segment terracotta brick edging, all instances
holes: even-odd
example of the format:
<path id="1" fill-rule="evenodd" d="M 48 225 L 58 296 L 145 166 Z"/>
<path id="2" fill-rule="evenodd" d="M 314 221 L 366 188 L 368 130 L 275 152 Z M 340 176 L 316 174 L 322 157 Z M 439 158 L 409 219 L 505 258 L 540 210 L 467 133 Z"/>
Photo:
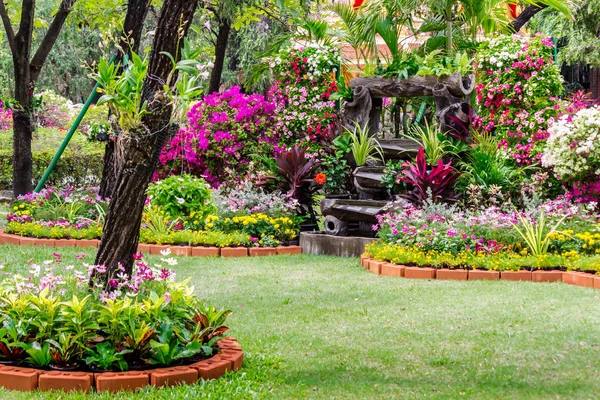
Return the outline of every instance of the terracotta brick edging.
<path id="1" fill-rule="evenodd" d="M 197 246 L 161 245 L 154 244 L 138 243 L 138 252 L 149 254 L 158 255 L 163 251 L 170 249 L 172 255 L 181 256 L 208 257 L 236 257 L 259 256 L 290 255 L 297 255 L 302 254 L 302 248 L 298 246 L 258 247 L 226 247 L 222 248 Z M 6 233 L 0 230 L 0 244 L 8 244 L 24 246 L 78 247 L 91 247 L 98 248 L 100 241 L 96 239 L 92 240 L 78 239 L 42 239 L 25 237 Z"/>
<path id="2" fill-rule="evenodd" d="M 568 284 L 584 287 L 595 288 L 600 289 L 600 275 L 591 274 L 591 273 L 573 271 L 565 272 L 559 270 L 511 271 L 479 270 L 455 269 L 439 269 L 424 267 L 412 267 L 385 262 L 371 258 L 366 254 L 362 254 L 359 260 L 362 267 L 378 275 L 402 277 L 417 279 L 460 280 L 493 280 L 543 282 L 562 282 Z"/>
<path id="3" fill-rule="evenodd" d="M 159 388 L 194 383 L 200 379 L 218 379 L 227 372 L 239 370 L 242 366 L 244 354 L 240 345 L 235 338 L 227 337 L 217 342 L 221 352 L 208 359 L 185 366 L 175 366 L 142 371 L 93 373 L 85 372 L 78 372 L 48 371 L 21 367 L 0 365 L 0 388 L 21 391 L 31 391 L 37 389 L 44 391 L 56 390 L 89 392 L 93 386 L 97 392 L 135 391 L 150 385 Z"/>

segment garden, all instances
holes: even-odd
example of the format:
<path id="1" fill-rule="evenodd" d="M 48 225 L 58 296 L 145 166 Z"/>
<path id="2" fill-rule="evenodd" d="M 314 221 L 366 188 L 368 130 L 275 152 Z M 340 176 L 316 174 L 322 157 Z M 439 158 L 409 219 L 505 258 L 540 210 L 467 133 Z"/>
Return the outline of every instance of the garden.
<path id="1" fill-rule="evenodd" d="M 583 38 L 599 37 L 600 1 L 427 1 L 420 5 L 404 0 L 207 2 L 183 0 L 148 1 L 24 0 L 21 4 L 0 2 L 2 24 L 0 58 L 0 184 L 3 198 L 0 211 L 0 396 L 10 398 L 341 398 L 547 398 L 592 398 L 600 389 L 598 354 L 600 267 L 600 44 Z"/>

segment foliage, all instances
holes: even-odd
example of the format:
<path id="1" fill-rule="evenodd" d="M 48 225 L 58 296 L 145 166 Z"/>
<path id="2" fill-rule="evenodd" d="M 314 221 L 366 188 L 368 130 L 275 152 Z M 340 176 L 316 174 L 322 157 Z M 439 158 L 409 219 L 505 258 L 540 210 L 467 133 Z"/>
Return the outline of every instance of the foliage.
<path id="1" fill-rule="evenodd" d="M 258 94 L 246 95 L 241 92 L 239 87 L 233 87 L 223 93 L 215 93 L 204 97 L 204 99 L 194 105 L 188 114 L 190 120 L 188 128 L 180 130 L 161 152 L 160 161 L 161 166 L 158 172 L 158 177 L 165 177 L 170 174 L 188 173 L 203 178 L 213 186 L 228 185 L 235 186 L 251 168 L 251 156 L 255 154 L 275 155 L 278 136 L 274 126 L 275 105 Z"/>
<path id="2" fill-rule="evenodd" d="M 270 237 L 279 242 L 286 242 L 295 239 L 298 235 L 298 226 L 299 222 L 297 217 L 269 217 L 268 215 L 260 213 L 257 213 L 246 216 L 237 216 L 224 218 L 220 218 L 216 216 L 209 217 L 209 221 L 206 225 L 207 229 L 227 233 L 242 232 L 250 236 L 250 240 L 255 243 L 266 237 Z"/>
<path id="3" fill-rule="evenodd" d="M 542 158 L 542 164 L 546 167 L 550 167 L 558 178 L 566 182 L 577 182 L 589 180 L 596 181 L 600 175 L 600 159 L 598 155 L 600 148 L 600 107 L 582 109 L 573 115 L 564 115 L 550 126 L 546 149 Z"/>
<path id="4" fill-rule="evenodd" d="M 435 124 L 430 124 L 426 122 L 424 127 L 418 125 L 414 125 L 409 133 L 409 138 L 415 141 L 415 143 L 419 144 L 423 147 L 426 158 L 426 162 L 430 165 L 437 164 L 445 155 L 455 155 L 456 147 L 444 134 L 440 132 L 439 127 Z"/>
<path id="5" fill-rule="evenodd" d="M 429 170 L 427 164 L 423 147 L 420 147 L 414 163 L 407 163 L 403 164 L 403 169 L 400 173 L 398 179 L 408 184 L 409 193 L 401 195 L 417 204 L 423 204 L 426 200 L 431 199 L 435 201 L 454 201 L 453 186 L 459 175 L 455 169 L 451 166 L 451 161 L 446 164 L 441 160 Z"/>
<path id="6" fill-rule="evenodd" d="M 47 182 L 48 186 L 65 185 L 77 185 L 77 186 L 98 184 L 102 172 L 104 149 L 95 144 L 86 143 L 82 138 L 74 137 L 62 155 Z M 40 180 L 55 154 L 63 136 L 56 129 L 38 128 L 38 135 L 34 137 L 32 145 L 33 176 L 35 183 Z M 8 189 L 12 187 L 12 131 L 0 131 L 0 189 Z"/>
<path id="7" fill-rule="evenodd" d="M 321 158 L 320 166 L 319 170 L 324 174 L 325 180 L 323 187 L 324 192 L 328 194 L 339 194 L 348 193 L 348 180 L 350 177 L 350 168 L 344 156 L 345 154 L 338 151 L 334 153 L 326 155 Z"/>
<path id="8" fill-rule="evenodd" d="M 350 140 L 350 151 L 357 166 L 362 166 L 371 161 L 383 161 L 384 157 L 382 148 L 376 138 L 370 136 L 368 126 L 363 127 L 356 123 L 353 130 L 346 130 Z"/>
<path id="9" fill-rule="evenodd" d="M 187 174 L 183 174 L 178 176 L 172 176 L 160 181 L 155 182 L 150 185 L 147 191 L 151 204 L 160 207 L 169 216 L 174 218 L 190 216 L 193 213 L 203 220 L 207 214 L 217 211 L 212 201 L 212 192 L 210 188 L 203 179 Z"/>
<path id="10" fill-rule="evenodd" d="M 312 203 L 312 196 L 317 189 L 316 181 L 314 180 L 315 170 L 318 166 L 314 159 L 307 157 L 306 150 L 302 149 L 296 144 L 291 150 L 284 152 L 277 158 L 277 162 L 280 178 L 279 183 L 290 198 L 297 200 L 300 205 L 307 205 Z"/>
<path id="11" fill-rule="evenodd" d="M 500 139 L 500 145 L 507 159 L 512 159 L 518 165 L 532 165 L 540 161 L 548 134 L 547 130 L 550 120 L 558 115 L 559 106 L 554 98 L 562 92 L 562 78 L 559 70 L 553 62 L 553 50 L 554 44 L 551 38 L 536 35 L 528 40 L 517 36 L 500 36 L 481 46 L 477 54 L 477 71 L 479 83 L 476 87 L 478 114 L 474 121 L 474 127 L 493 133 Z"/>
<path id="12" fill-rule="evenodd" d="M 520 214 L 516 214 L 518 215 L 522 228 L 516 224 L 512 224 L 514 228 L 523 239 L 527 245 L 530 252 L 533 256 L 542 256 L 547 253 L 550 242 L 551 234 L 555 232 L 566 216 L 560 220 L 551 228 L 547 230 L 546 223 L 546 216 L 542 209 L 539 215 L 538 220 L 534 223 Z"/>
<path id="13" fill-rule="evenodd" d="M 391 194 L 397 194 L 403 192 L 405 189 L 405 183 L 400 178 L 400 174 L 402 170 L 404 162 L 401 161 L 395 162 L 391 160 L 387 162 L 382 181 Z"/>
<path id="14" fill-rule="evenodd" d="M 340 68 L 340 50 L 334 46 L 315 43 L 304 45 L 299 44 L 282 49 L 271 63 L 276 83 L 269 91 L 269 98 L 277 105 L 275 129 L 280 132 L 282 145 L 286 147 L 297 145 L 304 148 L 308 148 L 310 153 L 317 153 L 330 141 L 331 131 L 335 131 L 339 117 L 335 107 L 335 103 L 331 96 L 338 91 L 335 79 L 335 71 Z"/>
<path id="15" fill-rule="evenodd" d="M 45 263 L 44 273 L 40 264 L 32 262 L 27 278 L 17 274 L 0 282 L 0 314 L 5 319 L 0 335 L 4 335 L 2 342 L 25 349 L 25 353 L 0 351 L 0 358 L 17 357 L 17 361 L 40 367 L 52 364 L 56 366 L 71 366 L 84 361 L 95 368 L 128 370 L 131 366 L 141 367 L 154 364 L 169 366 L 177 360 L 189 360 L 195 356 L 204 357 L 215 354 L 217 342 L 228 329 L 223 325 L 231 311 L 218 311 L 202 305 L 186 282 L 175 283 L 173 272 L 158 265 L 152 267 L 137 255 L 136 267 L 131 277 L 120 271 L 108 281 L 108 287 L 95 284 L 88 288 L 87 277 L 104 270 L 103 266 L 68 267 L 69 273 L 53 274 L 55 262 Z M 175 265 L 176 261 L 171 258 L 162 258 L 163 263 Z M 162 347 L 168 339 L 170 350 L 166 355 Z M 30 322 L 15 325 L 16 319 Z M 57 261 L 61 255 L 55 255 Z"/>

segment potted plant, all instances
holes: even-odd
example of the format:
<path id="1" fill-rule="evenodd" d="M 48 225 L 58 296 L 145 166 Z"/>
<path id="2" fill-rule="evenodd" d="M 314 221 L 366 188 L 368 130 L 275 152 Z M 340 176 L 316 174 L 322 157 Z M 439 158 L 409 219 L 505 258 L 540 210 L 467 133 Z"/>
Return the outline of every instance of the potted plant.
<path id="1" fill-rule="evenodd" d="M 331 199 L 350 199 L 350 193 L 347 189 L 350 176 L 348 163 L 340 152 L 335 152 L 335 153 L 324 156 L 321 161 L 321 173 L 317 175 L 316 182 L 322 185 L 326 198 Z"/>
<path id="2" fill-rule="evenodd" d="M 103 372 L 126 371 L 128 370 L 128 366 L 122 355 L 131 353 L 131 350 L 123 349 L 125 350 L 118 351 L 112 343 L 108 342 L 101 342 L 96 345 L 95 349 L 90 348 L 86 349 L 89 355 L 85 360 L 86 363 L 91 370 L 95 372 Z"/>

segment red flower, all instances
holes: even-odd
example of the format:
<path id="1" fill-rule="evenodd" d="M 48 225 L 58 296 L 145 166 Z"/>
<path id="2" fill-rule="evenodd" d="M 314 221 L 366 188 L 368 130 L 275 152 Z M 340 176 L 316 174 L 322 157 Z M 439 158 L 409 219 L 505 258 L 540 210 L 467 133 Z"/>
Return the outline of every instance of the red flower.
<path id="1" fill-rule="evenodd" d="M 323 185 L 326 181 L 327 180 L 326 175 L 322 173 L 318 173 L 315 178 L 315 180 L 319 185 Z"/>

